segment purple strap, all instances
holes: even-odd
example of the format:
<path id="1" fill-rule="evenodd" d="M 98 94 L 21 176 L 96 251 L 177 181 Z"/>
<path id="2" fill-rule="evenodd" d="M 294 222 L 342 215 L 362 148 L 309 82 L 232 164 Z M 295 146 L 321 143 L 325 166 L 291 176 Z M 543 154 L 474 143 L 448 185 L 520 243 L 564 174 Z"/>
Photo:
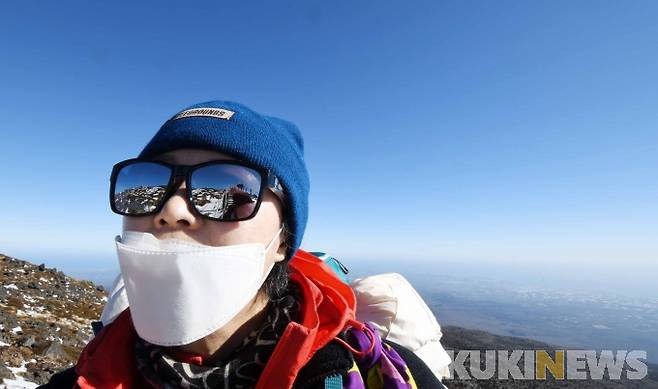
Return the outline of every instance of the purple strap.
<path id="1" fill-rule="evenodd" d="M 362 373 L 373 368 L 379 369 L 382 374 L 384 383 L 382 387 L 386 389 L 391 388 L 413 388 L 409 383 L 411 377 L 407 372 L 407 365 L 397 352 L 390 346 L 382 343 L 377 329 L 366 321 L 365 325 L 374 335 L 375 344 L 372 352 L 362 356 L 354 355 L 357 365 Z M 352 327 L 347 333 L 347 341 L 356 351 L 367 351 L 371 345 L 370 337 L 365 332 Z M 368 388 L 369 381 L 366 385 Z M 364 376 L 368 376 L 367 372 Z"/>

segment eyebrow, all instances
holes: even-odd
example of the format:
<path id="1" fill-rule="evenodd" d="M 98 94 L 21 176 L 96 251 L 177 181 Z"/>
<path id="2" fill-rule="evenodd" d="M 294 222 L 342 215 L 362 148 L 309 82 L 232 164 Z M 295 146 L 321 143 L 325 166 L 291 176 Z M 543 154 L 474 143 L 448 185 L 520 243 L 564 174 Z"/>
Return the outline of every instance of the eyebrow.
<path id="1" fill-rule="evenodd" d="M 175 157 L 167 156 L 157 156 L 152 159 L 155 161 L 165 162 L 169 163 L 176 164 L 178 163 L 178 159 L 174 156 Z"/>

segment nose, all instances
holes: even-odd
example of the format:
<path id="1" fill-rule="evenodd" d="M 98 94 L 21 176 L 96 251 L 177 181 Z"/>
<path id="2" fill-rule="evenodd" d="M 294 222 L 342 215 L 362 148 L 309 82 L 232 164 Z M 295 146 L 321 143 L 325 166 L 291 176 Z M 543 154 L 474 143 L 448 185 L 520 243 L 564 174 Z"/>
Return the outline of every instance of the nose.
<path id="1" fill-rule="evenodd" d="M 186 188 L 184 180 L 177 189 L 175 193 L 170 196 L 164 204 L 154 219 L 155 227 L 161 229 L 168 228 L 175 229 L 179 229 L 183 228 L 188 229 L 196 227 L 200 221 L 199 216 L 194 213 L 189 202 L 186 198 Z"/>

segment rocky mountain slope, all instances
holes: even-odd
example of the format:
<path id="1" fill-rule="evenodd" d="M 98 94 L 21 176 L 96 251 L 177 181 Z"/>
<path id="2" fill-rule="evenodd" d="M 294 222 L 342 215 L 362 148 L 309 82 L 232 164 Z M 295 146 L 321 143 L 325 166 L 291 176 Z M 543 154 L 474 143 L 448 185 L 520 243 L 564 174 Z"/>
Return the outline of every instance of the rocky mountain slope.
<path id="1" fill-rule="evenodd" d="M 80 352 L 92 335 L 90 322 L 99 318 L 106 298 L 103 289 L 87 281 L 76 280 L 55 269 L 48 268 L 44 265 L 36 265 L 0 254 L 0 362 L 0 384 L 3 379 L 16 380 L 22 379 L 38 384 L 47 382 L 52 373 L 74 364 Z"/>

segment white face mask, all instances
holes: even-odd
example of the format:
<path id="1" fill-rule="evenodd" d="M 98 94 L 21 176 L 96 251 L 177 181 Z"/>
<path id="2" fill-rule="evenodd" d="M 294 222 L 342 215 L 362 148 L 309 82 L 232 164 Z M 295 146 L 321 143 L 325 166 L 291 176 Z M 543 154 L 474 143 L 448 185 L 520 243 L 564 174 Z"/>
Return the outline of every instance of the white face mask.
<path id="1" fill-rule="evenodd" d="M 160 240 L 148 232 L 124 231 L 123 237 L 116 236 L 117 252 L 134 326 L 140 337 L 151 343 L 164 346 L 174 346 L 188 344 L 213 333 L 235 317 L 256 295 L 273 266 L 264 271 L 266 253 L 281 231 L 281 228 L 267 246 L 259 243 L 224 246 L 209 246 L 177 239 Z"/>

